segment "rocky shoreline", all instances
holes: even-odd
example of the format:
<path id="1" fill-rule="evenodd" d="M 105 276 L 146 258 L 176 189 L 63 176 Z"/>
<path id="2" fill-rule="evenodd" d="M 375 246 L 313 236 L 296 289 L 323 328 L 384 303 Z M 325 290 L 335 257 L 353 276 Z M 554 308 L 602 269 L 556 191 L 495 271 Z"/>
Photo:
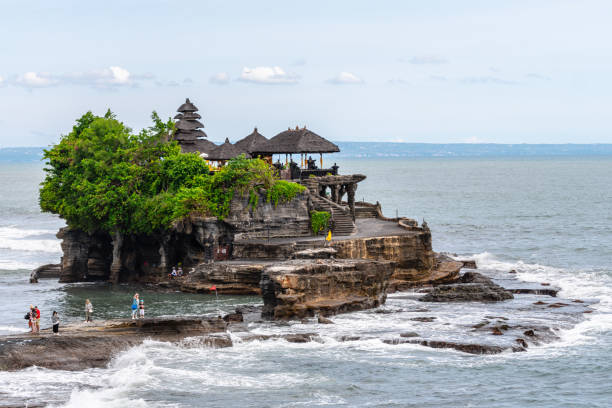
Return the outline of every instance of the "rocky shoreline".
<path id="1" fill-rule="evenodd" d="M 277 278 L 286 277 L 281 270 L 269 270 L 269 288 L 264 288 L 264 306 L 238 307 L 235 313 L 219 316 L 176 317 L 100 321 L 93 324 L 77 323 L 63 327 L 59 336 L 54 335 L 47 329 L 37 335 L 27 334 L 0 337 L 0 370 L 17 370 L 33 366 L 65 370 L 80 370 L 93 367 L 105 367 L 115 355 L 148 339 L 175 342 L 186 347 L 232 347 L 234 338 L 242 342 L 282 340 L 292 342 L 328 341 L 351 342 L 375 339 L 390 346 L 411 345 L 445 349 L 471 354 L 497 354 L 505 352 L 523 352 L 534 346 L 538 346 L 558 340 L 560 329 L 569 328 L 584 319 L 584 314 L 592 312 L 587 300 L 555 298 L 557 289 L 547 285 L 522 282 L 508 272 L 479 273 L 469 269 L 451 284 L 443 284 L 394 293 L 385 306 L 380 302 L 367 311 L 360 306 L 355 308 L 368 316 L 385 315 L 384 320 L 376 319 L 377 324 L 383 324 L 385 319 L 399 319 L 412 330 L 389 333 L 381 327 L 378 336 L 370 330 L 362 334 L 350 327 L 351 313 L 332 317 L 337 312 L 351 312 L 350 305 L 316 303 L 310 308 L 304 306 L 308 301 L 299 303 L 290 295 L 279 294 Z M 299 287 L 312 276 L 311 265 L 294 261 L 287 264 L 295 280 L 292 285 Z M 385 270 L 384 264 L 380 269 L 382 275 L 362 270 L 372 276 L 372 284 L 384 284 Z M 265 321 L 261 318 L 270 312 L 281 318 L 291 316 L 290 320 Z M 333 260 L 316 264 L 328 272 L 333 268 Z M 274 296 L 278 303 L 271 309 L 266 296 Z M 465 324 L 451 325 L 447 322 L 464 318 Z M 539 293 L 542 286 L 553 292 Z M 342 281 L 341 274 L 334 273 L 335 279 Z M 360 266 L 369 269 L 373 264 L 365 263 Z M 311 294 L 321 289 L 313 287 Z M 405 305 L 397 309 L 396 303 Z"/>

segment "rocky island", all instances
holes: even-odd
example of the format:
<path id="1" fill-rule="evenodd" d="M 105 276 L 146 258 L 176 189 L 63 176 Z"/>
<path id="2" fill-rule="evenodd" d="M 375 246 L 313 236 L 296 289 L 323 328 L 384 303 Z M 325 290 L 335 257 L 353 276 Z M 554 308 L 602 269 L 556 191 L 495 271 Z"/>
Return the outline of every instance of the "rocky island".
<path id="1" fill-rule="evenodd" d="M 509 284 L 475 272 L 476 262 L 433 252 L 430 227 L 409 218 L 385 218 L 379 203 L 356 202 L 355 193 L 365 174 L 342 174 L 335 164 L 324 169 L 322 155 L 338 151 L 338 147 L 305 127 L 289 129 L 268 140 L 256 130 L 238 143 L 217 146 L 206 140 L 197 109 L 187 98 L 173 121 L 164 122 L 154 113 L 154 126 L 135 136 L 109 112 L 103 118 L 85 114 L 69 134 L 44 154 L 50 165 L 41 192 L 41 209 L 63 216 L 68 226 L 58 232 L 63 254 L 60 265 L 48 265 L 33 272 L 31 280 L 58 275 L 60 282 L 130 282 L 193 293 L 210 293 L 212 287 L 220 294 L 261 296 L 263 306 L 247 311 L 239 310 L 233 315 L 103 322 L 85 328 L 78 325 L 65 328 L 63 337 L 55 337 L 43 331 L 41 336 L 6 336 L 0 339 L 0 369 L 18 369 L 33 365 L 63 369 L 82 369 L 106 364 L 113 354 L 148 338 L 175 341 L 198 337 L 205 346 L 232 346 L 227 331 L 240 332 L 245 339 L 258 338 L 243 323 L 247 314 L 250 322 L 315 319 L 320 324 L 329 324 L 333 315 L 378 308 L 381 313 L 406 313 L 383 307 L 390 293 L 405 293 L 428 305 L 481 301 L 482 307 L 493 302 L 511 301 L 517 296 L 555 297 L 556 289 L 524 284 L 514 280 Z M 397 337 L 380 339 L 387 344 L 413 343 L 436 348 L 450 348 L 473 354 L 484 354 L 526 350 L 529 344 L 554 339 L 554 331 L 546 327 L 507 322 L 507 318 L 494 315 L 466 329 L 482 336 L 461 342 L 442 340 L 434 333 L 397 333 Z M 543 302 L 547 308 L 571 308 L 573 317 L 589 311 L 587 303 L 567 301 Z M 285 333 L 287 341 L 310 341 L 316 333 Z M 411 316 L 411 320 L 425 324 L 435 321 L 435 316 Z M 180 276 L 170 276 L 171 268 L 178 265 L 186 272 Z M 490 336 L 503 336 L 506 340 L 489 345 Z M 273 162 L 274 156 L 285 155 L 285 163 Z M 309 155 L 320 154 L 320 168 Z M 300 155 L 300 163 L 293 162 L 293 154 Z"/>

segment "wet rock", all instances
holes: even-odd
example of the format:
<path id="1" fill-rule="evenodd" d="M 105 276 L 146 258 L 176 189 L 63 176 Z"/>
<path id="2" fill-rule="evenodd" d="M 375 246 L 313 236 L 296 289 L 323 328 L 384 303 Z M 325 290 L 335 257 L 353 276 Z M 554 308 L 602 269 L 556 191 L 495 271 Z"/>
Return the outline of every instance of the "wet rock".
<path id="1" fill-rule="evenodd" d="M 518 338 L 515 340 L 521 347 L 526 348 L 528 348 L 528 344 L 527 343 L 524 339 L 520 338 Z"/>
<path id="2" fill-rule="evenodd" d="M 533 329 L 529 329 L 529 330 L 524 331 L 524 333 L 523 333 L 525 336 L 534 337 L 536 336 L 535 331 Z"/>
<path id="3" fill-rule="evenodd" d="M 222 319 L 203 317 L 173 317 L 171 318 L 148 318 L 140 320 L 123 320 L 97 321 L 89 325 L 76 324 L 61 327 L 59 336 L 53 335 L 48 328 L 41 331 L 39 335 L 23 334 L 0 337 L 0 370 L 17 370 L 33 366 L 64 370 L 78 370 L 95 367 L 104 367 L 114 355 L 130 347 L 139 345 L 146 339 L 165 341 L 181 341 L 186 338 L 197 336 L 201 344 L 213 347 L 227 347 L 232 345 L 230 337 L 225 335 L 226 324 Z"/>
<path id="4" fill-rule="evenodd" d="M 477 329 L 479 329 L 489 324 L 491 322 L 487 320 L 485 320 L 472 326 L 472 328 Z"/>
<path id="5" fill-rule="evenodd" d="M 331 320 L 323 316 L 319 315 L 317 320 L 319 324 L 333 324 L 335 323 Z"/>
<path id="6" fill-rule="evenodd" d="M 550 283 L 542 282 L 541 285 L 544 286 L 550 286 Z"/>
<path id="7" fill-rule="evenodd" d="M 403 311 L 401 309 L 397 310 L 382 309 L 378 309 L 374 311 L 374 313 L 381 314 L 390 314 L 399 312 Z"/>
<path id="8" fill-rule="evenodd" d="M 557 303 L 549 304 L 548 307 L 551 308 L 559 308 L 567 306 L 569 306 L 568 304 L 559 302 Z"/>
<path id="9" fill-rule="evenodd" d="M 353 341 L 357 341 L 361 339 L 361 337 L 359 336 L 340 336 L 337 340 L 342 342 Z"/>
<path id="10" fill-rule="evenodd" d="M 470 269 L 477 269 L 477 265 L 475 260 L 458 260 L 458 261 L 463 263 L 463 268 Z"/>
<path id="11" fill-rule="evenodd" d="M 457 280 L 458 283 L 446 285 L 441 285 L 434 287 L 432 291 L 418 300 L 425 302 L 465 302 L 470 301 L 493 302 L 506 300 L 514 298 L 511 293 L 495 283 L 490 279 L 476 272 L 467 272 Z"/>
<path id="12" fill-rule="evenodd" d="M 243 322 L 244 320 L 243 315 L 240 311 L 235 313 L 231 313 L 224 316 L 223 315 L 223 320 L 228 323 L 232 323 Z"/>
<path id="13" fill-rule="evenodd" d="M 491 332 L 492 335 L 503 335 L 503 333 L 500 328 L 496 327 L 494 327 Z"/>
<path id="14" fill-rule="evenodd" d="M 511 288 L 513 289 L 508 289 L 509 292 L 516 294 L 525 294 L 544 295 L 554 297 L 556 297 L 559 290 L 560 289 L 556 289 L 528 288 Z"/>
<path id="15" fill-rule="evenodd" d="M 420 340 L 407 341 L 414 344 L 419 344 L 423 346 L 434 348 L 448 348 L 453 349 L 467 353 L 472 354 L 498 354 L 504 351 L 506 348 L 499 346 L 483 344 L 473 344 L 459 343 L 444 341 Z"/>
<path id="16" fill-rule="evenodd" d="M 420 337 L 420 335 L 418 333 L 414 332 L 405 332 L 400 334 L 400 337 L 405 338 Z"/>
<path id="17" fill-rule="evenodd" d="M 59 278 L 61 273 L 61 264 L 47 264 L 39 267 L 33 270 L 30 276 L 31 278 L 36 280 L 41 279 L 55 278 Z"/>
<path id="18" fill-rule="evenodd" d="M 533 303 L 535 305 L 546 305 L 546 303 L 542 301 L 538 301 Z"/>
<path id="19" fill-rule="evenodd" d="M 517 272 L 517 271 L 513 269 L 508 272 L 508 273 L 512 274 L 516 274 Z"/>
<path id="20" fill-rule="evenodd" d="M 416 317 L 408 319 L 412 321 L 425 322 L 432 322 L 436 320 L 436 317 Z"/>
<path id="21" fill-rule="evenodd" d="M 571 302 L 575 303 L 585 303 L 584 301 L 577 299 L 576 299 Z"/>
<path id="22" fill-rule="evenodd" d="M 318 335 L 314 333 L 301 333 L 297 334 L 292 334 L 280 336 L 283 338 L 288 342 L 293 343 L 305 343 L 310 342 L 316 337 L 318 337 Z"/>

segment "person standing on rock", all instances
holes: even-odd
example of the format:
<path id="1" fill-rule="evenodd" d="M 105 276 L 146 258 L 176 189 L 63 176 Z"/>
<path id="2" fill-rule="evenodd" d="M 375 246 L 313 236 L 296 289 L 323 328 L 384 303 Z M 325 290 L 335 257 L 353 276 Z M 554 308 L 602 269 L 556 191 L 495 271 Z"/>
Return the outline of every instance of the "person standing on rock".
<path id="1" fill-rule="evenodd" d="M 93 307 L 89 299 L 86 299 L 85 304 L 85 308 L 86 322 L 90 322 L 92 321 Z"/>
<path id="2" fill-rule="evenodd" d="M 140 299 L 142 300 L 139 300 L 139 314 L 141 319 L 144 319 L 145 316 L 144 311 L 145 313 L 144 306 L 144 300 Z"/>
<path id="3" fill-rule="evenodd" d="M 54 335 L 58 335 L 59 330 L 59 326 L 60 320 L 57 312 L 55 311 L 53 311 L 51 321 L 52 319 L 52 327 Z"/>
<path id="4" fill-rule="evenodd" d="M 138 308 L 139 306 L 139 295 L 137 292 L 133 297 L 131 308 L 132 312 L 132 320 L 137 319 Z"/>
<path id="5" fill-rule="evenodd" d="M 34 312 L 35 332 L 37 332 L 37 334 L 40 330 L 40 321 L 41 313 L 37 306 L 34 306 Z"/>
<path id="6" fill-rule="evenodd" d="M 30 329 L 30 332 L 34 332 L 34 324 L 33 320 L 34 312 L 34 306 L 30 304 L 30 308 L 28 312 L 26 313 L 25 318 L 27 321 L 28 319 L 28 325 Z"/>

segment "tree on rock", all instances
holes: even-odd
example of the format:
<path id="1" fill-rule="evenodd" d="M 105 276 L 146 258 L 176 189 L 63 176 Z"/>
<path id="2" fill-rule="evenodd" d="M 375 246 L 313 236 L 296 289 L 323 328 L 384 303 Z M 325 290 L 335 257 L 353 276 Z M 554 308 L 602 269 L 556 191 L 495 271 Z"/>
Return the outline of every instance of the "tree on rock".
<path id="1" fill-rule="evenodd" d="M 60 215 L 70 227 L 90 232 L 106 231 L 111 235 L 113 244 L 113 258 L 110 281 L 117 281 L 121 263 L 120 259 L 123 235 L 127 233 L 148 232 L 160 223 L 154 214 L 140 211 L 152 194 L 151 180 L 158 177 L 164 158 L 178 155 L 180 150 L 176 143 L 167 143 L 168 134 L 173 130 L 172 121 L 163 122 L 154 111 L 153 115 L 154 125 L 135 135 L 109 111 L 102 118 L 89 112 L 81 117 L 68 135 L 63 136 L 59 143 L 43 153 L 48 165 L 45 169 L 47 174 L 40 190 L 40 206 L 42 210 Z"/>

